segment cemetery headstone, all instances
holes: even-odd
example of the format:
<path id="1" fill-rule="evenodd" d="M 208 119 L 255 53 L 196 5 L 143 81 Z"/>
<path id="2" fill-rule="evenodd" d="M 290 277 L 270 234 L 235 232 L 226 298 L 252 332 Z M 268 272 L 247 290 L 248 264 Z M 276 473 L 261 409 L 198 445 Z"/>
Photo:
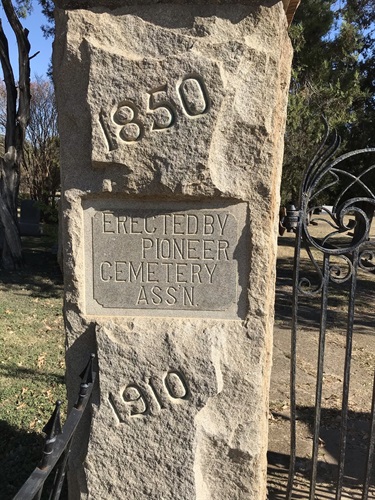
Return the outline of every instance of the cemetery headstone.
<path id="1" fill-rule="evenodd" d="M 88 352 L 97 352 L 99 383 L 93 402 L 92 426 L 81 430 L 85 448 L 72 448 L 69 482 L 71 498 L 197 500 L 264 499 L 266 495 L 266 465 L 268 397 L 272 344 L 276 245 L 283 138 L 291 60 L 291 45 L 287 33 L 286 2 L 274 0 L 210 1 L 165 1 L 57 0 L 54 75 L 58 100 L 63 187 L 63 232 L 68 389 L 74 395 L 74 382 Z"/>
<path id="2" fill-rule="evenodd" d="M 36 201 L 32 200 L 22 200 L 20 206 L 20 217 L 19 222 L 20 234 L 23 236 L 41 236 L 40 217 L 40 209 L 37 205 Z"/>

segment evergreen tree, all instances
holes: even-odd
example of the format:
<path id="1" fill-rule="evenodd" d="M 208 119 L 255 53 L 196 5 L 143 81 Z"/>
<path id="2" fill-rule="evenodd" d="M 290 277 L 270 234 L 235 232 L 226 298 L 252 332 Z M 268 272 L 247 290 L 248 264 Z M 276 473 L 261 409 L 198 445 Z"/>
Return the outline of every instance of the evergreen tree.
<path id="1" fill-rule="evenodd" d="M 282 202 L 297 198 L 303 171 L 312 157 L 322 137 L 324 130 L 324 124 L 321 117 L 324 115 L 331 129 L 336 129 L 343 140 L 345 149 L 352 149 L 370 141 L 370 134 L 366 141 L 362 129 L 368 126 L 368 120 L 373 120 L 372 106 L 374 101 L 371 86 L 374 82 L 370 61 L 371 46 L 373 38 L 369 31 L 374 15 L 369 7 L 371 0 L 349 0 L 341 2 L 341 8 L 335 10 L 337 2 L 333 0 L 304 0 L 296 14 L 295 20 L 290 32 L 295 52 L 290 90 L 285 145 L 285 153 L 282 186 Z"/>

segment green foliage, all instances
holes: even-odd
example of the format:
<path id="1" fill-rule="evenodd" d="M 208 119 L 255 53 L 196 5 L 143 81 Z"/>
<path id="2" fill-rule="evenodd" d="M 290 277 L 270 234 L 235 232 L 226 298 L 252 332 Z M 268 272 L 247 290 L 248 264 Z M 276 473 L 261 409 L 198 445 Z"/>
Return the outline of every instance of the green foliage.
<path id="1" fill-rule="evenodd" d="M 58 206 L 56 201 L 54 200 L 49 201 L 49 203 L 47 204 L 43 202 L 38 202 L 37 205 L 40 209 L 42 215 L 42 219 L 48 224 L 58 224 L 59 214 Z"/>
<path id="2" fill-rule="evenodd" d="M 22 18 L 26 18 L 32 11 L 32 0 L 15 0 L 14 2 L 14 6 L 18 17 Z"/>
<path id="3" fill-rule="evenodd" d="M 334 0 L 304 0 L 297 12 L 290 34 L 295 52 L 289 98 L 282 189 L 282 200 L 285 204 L 288 200 L 297 198 L 303 171 L 311 159 L 323 135 L 324 127 L 321 117 L 325 116 L 331 129 L 336 129 L 342 138 L 346 150 L 364 146 L 370 138 L 365 139 L 363 131 L 371 125 L 373 138 L 374 102 L 372 93 L 375 79 L 375 59 L 370 59 L 375 55 L 367 49 L 374 43 L 373 35 L 366 31 L 370 22 L 370 0 L 349 0 L 341 2 L 341 10 L 334 10 L 337 4 Z M 372 12 L 373 22 L 375 16 Z"/>
<path id="4" fill-rule="evenodd" d="M 42 12 L 46 18 L 48 24 L 42 26 L 42 30 L 44 34 L 45 37 L 47 38 L 54 35 L 54 5 L 53 0 L 38 0 L 42 10 Z"/>
<path id="5" fill-rule="evenodd" d="M 42 28 L 46 36 L 48 36 L 54 32 L 53 28 L 52 28 L 54 20 L 53 19 L 54 4 L 52 0 L 37 0 L 41 7 L 42 11 L 50 25 L 42 27 Z M 13 4 L 18 17 L 25 18 L 30 15 L 33 9 L 33 0 L 14 0 Z"/>

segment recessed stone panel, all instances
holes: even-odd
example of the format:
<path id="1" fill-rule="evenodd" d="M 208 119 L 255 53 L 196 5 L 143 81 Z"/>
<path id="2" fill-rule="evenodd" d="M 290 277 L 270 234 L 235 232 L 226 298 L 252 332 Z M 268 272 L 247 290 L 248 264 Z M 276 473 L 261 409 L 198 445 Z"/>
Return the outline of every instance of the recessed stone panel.
<path id="1" fill-rule="evenodd" d="M 214 61 L 187 51 L 183 58 L 172 56 L 166 58 L 161 61 L 154 58 L 130 59 L 122 53 L 96 46 L 91 42 L 86 42 L 84 48 L 90 61 L 91 70 L 96 73 L 96 68 L 105 63 L 109 70 L 102 74 L 100 86 L 103 89 L 99 96 L 94 92 L 98 85 L 97 76 L 89 79 L 89 95 L 95 95 L 95 102 L 91 105 L 92 137 L 92 166 L 97 167 L 106 165 L 119 166 L 131 169 L 136 165 L 138 169 L 152 169 L 156 162 L 162 159 L 163 165 L 173 169 L 184 167 L 189 168 L 206 165 L 209 158 L 209 151 L 206 146 L 210 140 L 213 126 L 218 117 L 223 96 L 223 84 L 219 65 Z M 186 136 L 191 138 L 188 150 L 186 146 Z M 149 151 L 158 151 L 157 155 L 149 155 Z M 139 83 L 134 87 L 134 79 Z M 124 75 L 133 75 L 125 79 Z"/>
<path id="2" fill-rule="evenodd" d="M 91 200 L 84 202 L 86 272 L 86 308 L 88 314 L 112 315 L 143 314 L 147 311 L 160 315 L 204 316 L 219 313 L 221 317 L 240 317 L 245 309 L 246 301 L 241 289 L 244 285 L 240 279 L 240 271 L 247 267 L 249 242 L 246 237 L 246 204 L 214 203 L 168 203 L 116 201 Z"/>

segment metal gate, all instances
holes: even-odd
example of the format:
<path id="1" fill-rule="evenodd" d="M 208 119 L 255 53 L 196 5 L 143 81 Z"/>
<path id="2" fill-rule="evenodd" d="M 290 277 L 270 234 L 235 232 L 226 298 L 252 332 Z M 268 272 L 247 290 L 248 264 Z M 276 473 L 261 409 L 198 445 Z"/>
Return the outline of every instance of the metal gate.
<path id="1" fill-rule="evenodd" d="M 294 215 L 296 239 L 295 244 L 293 283 L 290 379 L 290 451 L 288 480 L 283 494 L 269 498 L 303 499 L 356 498 L 364 500 L 375 497 L 373 470 L 375 438 L 375 389 L 374 366 L 370 366 L 371 376 L 371 392 L 368 403 L 366 430 L 361 435 L 361 445 L 366 456 L 356 485 L 351 484 L 350 469 L 346 466 L 349 457 L 348 440 L 354 441 L 350 424 L 351 411 L 351 400 L 355 401 L 355 395 L 351 391 L 352 346 L 366 307 L 374 309 L 375 305 L 365 297 L 357 308 L 361 285 L 365 283 L 368 290 L 375 290 L 375 222 L 371 228 L 375 207 L 375 149 L 357 150 L 334 159 L 341 141 L 336 134 L 330 142 L 327 128 L 325 139 L 304 174 L 297 211 Z M 331 413 L 339 422 L 340 426 L 337 461 L 334 465 L 334 474 L 327 488 L 321 487 L 319 452 L 322 445 L 322 408 L 327 419 L 326 401 L 323 397 L 327 365 L 326 346 L 332 325 L 341 336 L 344 354 L 340 393 L 336 395 L 340 406 L 337 414 Z M 301 338 L 301 326 L 308 321 L 309 325 L 305 338 L 315 327 L 317 340 L 314 383 L 311 422 L 311 453 L 308 457 L 309 464 L 302 488 L 299 476 L 299 459 L 297 443 L 297 433 L 303 410 L 299 403 L 299 371 L 300 355 L 304 348 Z M 370 334 L 375 335 L 375 321 L 365 326 Z M 314 302 L 317 313 L 314 318 L 310 308 Z M 335 314 L 335 306 L 340 303 L 340 315 Z"/>

